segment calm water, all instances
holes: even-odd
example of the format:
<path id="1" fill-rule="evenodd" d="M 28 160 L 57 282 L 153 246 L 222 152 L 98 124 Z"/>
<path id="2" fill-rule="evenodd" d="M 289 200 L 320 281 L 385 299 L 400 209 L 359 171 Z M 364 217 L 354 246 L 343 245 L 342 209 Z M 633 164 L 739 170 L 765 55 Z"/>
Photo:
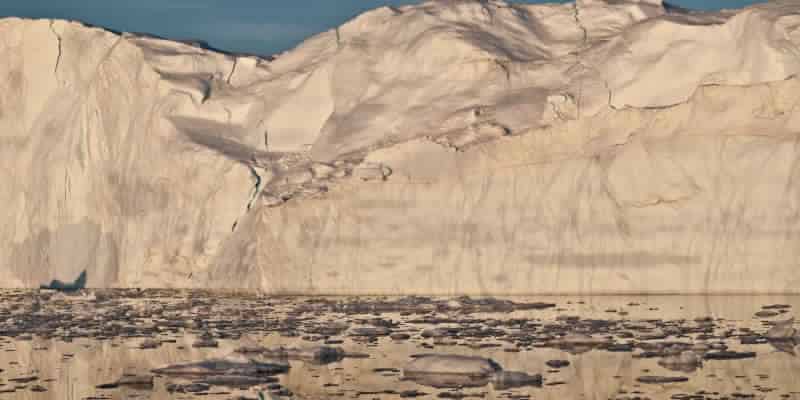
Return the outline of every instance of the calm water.
<path id="1" fill-rule="evenodd" d="M 604 297 L 555 297 L 494 299 L 464 298 L 284 298 L 242 294 L 177 291 L 116 291 L 86 291 L 71 295 L 41 291 L 3 291 L 0 306 L 0 399 L 122 399 L 201 398 L 215 399 L 254 398 L 334 399 L 339 398 L 386 399 L 411 398 L 562 399 L 710 398 L 800 399 L 800 366 L 793 341 L 768 342 L 762 335 L 777 321 L 788 320 L 800 305 L 799 297 L 696 296 Z M 343 349 L 347 356 L 326 360 L 258 354 L 257 362 L 289 363 L 288 373 L 272 373 L 260 383 L 206 384 L 212 378 L 154 373 L 155 368 L 210 359 L 246 360 L 256 356 L 235 354 L 240 347 L 275 349 L 280 347 L 307 350 L 317 345 Z M 436 387 L 404 377 L 404 368 L 418 353 L 470 355 L 491 358 L 505 370 L 543 375 L 543 384 L 508 388 L 470 376 L 462 387 Z M 700 358 L 701 365 L 663 367 L 663 360 L 688 348 Z M 126 385 L 118 380 L 125 375 L 152 380 L 153 385 Z M 674 383 L 642 383 L 638 379 L 643 376 L 685 379 Z M 556 368 L 546 365 L 551 360 L 569 361 L 569 365 Z M 585 344 L 575 337 L 597 341 Z M 733 355 L 742 359 L 716 360 Z"/>

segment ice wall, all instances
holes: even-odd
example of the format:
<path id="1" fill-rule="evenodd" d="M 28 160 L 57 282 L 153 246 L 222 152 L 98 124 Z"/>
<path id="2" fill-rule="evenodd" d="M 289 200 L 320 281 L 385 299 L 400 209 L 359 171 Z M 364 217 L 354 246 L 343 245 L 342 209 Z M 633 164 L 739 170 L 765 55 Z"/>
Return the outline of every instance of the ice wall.
<path id="1" fill-rule="evenodd" d="M 437 1 L 404 7 L 372 10 L 335 29 L 313 37 L 291 51 L 268 58 L 219 53 L 193 45 L 138 35 L 116 33 L 70 21 L 0 19 L 0 253 L 2 286 L 31 287 L 56 279 L 67 282 L 86 269 L 90 286 L 251 288 L 277 293 L 396 294 L 419 293 L 466 294 L 668 292 L 683 293 L 798 292 L 799 136 L 800 3 L 781 0 L 744 9 L 709 13 L 685 12 L 655 2 L 584 0 L 564 5 L 519 5 L 498 1 Z"/>

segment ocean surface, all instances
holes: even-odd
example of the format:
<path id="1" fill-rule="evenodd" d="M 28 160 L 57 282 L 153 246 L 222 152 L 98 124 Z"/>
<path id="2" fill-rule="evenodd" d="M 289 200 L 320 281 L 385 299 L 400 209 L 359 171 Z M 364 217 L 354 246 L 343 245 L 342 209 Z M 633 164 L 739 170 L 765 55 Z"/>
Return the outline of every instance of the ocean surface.
<path id="1" fill-rule="evenodd" d="M 790 323 L 774 328 L 776 323 L 789 320 L 800 305 L 800 297 L 772 296 L 640 296 L 487 298 L 395 297 L 278 297 L 249 293 L 154 290 L 82 290 L 71 294 L 45 290 L 5 290 L 0 295 L 0 399 L 397 399 L 401 398 L 564 399 L 800 399 L 800 367 Z M 492 365 L 492 371 L 472 371 L 471 365 Z M 788 337 L 774 340 L 775 333 Z"/>

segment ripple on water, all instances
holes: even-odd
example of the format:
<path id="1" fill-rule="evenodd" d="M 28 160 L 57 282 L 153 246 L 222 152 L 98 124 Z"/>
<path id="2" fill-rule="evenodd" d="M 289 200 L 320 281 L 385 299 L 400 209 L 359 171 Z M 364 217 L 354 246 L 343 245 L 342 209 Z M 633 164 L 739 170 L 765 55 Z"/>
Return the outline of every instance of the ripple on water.
<path id="1" fill-rule="evenodd" d="M 208 399 L 263 398 L 329 399 L 334 398 L 411 398 L 416 397 L 508 399 L 529 397 L 539 399 L 728 398 L 800 399 L 800 383 L 794 376 L 800 367 L 795 351 L 800 340 L 792 317 L 800 299 L 789 296 L 629 296 L 519 298 L 419 297 L 378 298 L 274 297 L 244 292 L 145 290 L 81 290 L 71 295 L 47 290 L 8 290 L 0 292 L 0 397 L 32 399 L 152 399 L 201 396 Z"/>

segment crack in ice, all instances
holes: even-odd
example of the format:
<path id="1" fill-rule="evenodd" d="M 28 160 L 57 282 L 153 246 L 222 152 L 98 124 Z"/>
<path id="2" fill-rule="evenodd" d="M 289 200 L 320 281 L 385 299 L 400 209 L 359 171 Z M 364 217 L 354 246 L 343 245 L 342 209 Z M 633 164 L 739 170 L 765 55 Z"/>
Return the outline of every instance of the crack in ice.
<path id="1" fill-rule="evenodd" d="M 226 80 L 227 84 L 230 85 L 234 74 L 235 74 L 238 62 L 238 58 L 236 57 L 234 57 L 233 62 L 233 64 L 230 72 Z"/>
<path id="2" fill-rule="evenodd" d="M 249 170 L 255 182 L 252 189 L 252 192 L 247 202 L 246 207 L 245 213 L 241 217 L 236 219 L 233 224 L 231 230 L 233 232 L 235 231 L 238 225 L 240 219 L 245 215 L 251 211 L 255 203 L 262 191 L 264 186 L 264 180 L 262 176 L 258 172 L 255 166 L 249 164 L 245 164 Z"/>
<path id="3" fill-rule="evenodd" d="M 60 63 L 60 61 L 62 54 L 62 37 L 55 31 L 54 26 L 54 20 L 51 20 L 49 26 L 50 29 L 53 34 L 57 39 L 58 43 L 58 52 L 54 69 L 54 75 L 57 74 Z"/>

